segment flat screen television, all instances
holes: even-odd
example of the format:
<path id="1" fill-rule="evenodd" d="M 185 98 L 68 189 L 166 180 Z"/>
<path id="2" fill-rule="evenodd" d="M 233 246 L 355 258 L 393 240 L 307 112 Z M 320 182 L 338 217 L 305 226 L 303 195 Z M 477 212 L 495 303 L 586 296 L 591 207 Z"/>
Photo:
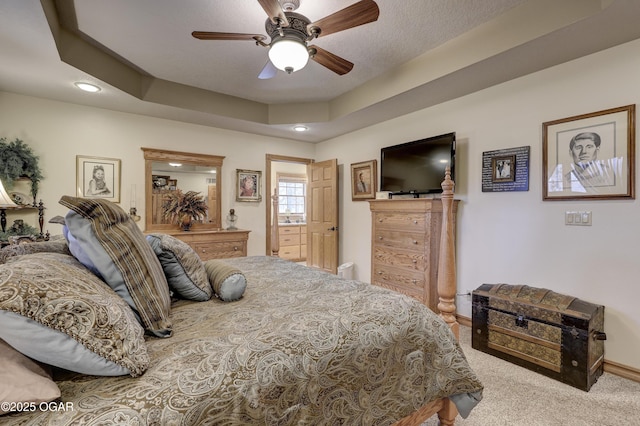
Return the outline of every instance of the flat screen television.
<path id="1" fill-rule="evenodd" d="M 446 166 L 450 166 L 452 179 L 454 179 L 456 142 L 455 132 L 387 147 L 381 149 L 381 191 L 388 191 L 395 195 L 402 194 L 412 194 L 416 197 L 420 194 L 431 194 L 442 193 L 441 183 L 444 179 Z"/>

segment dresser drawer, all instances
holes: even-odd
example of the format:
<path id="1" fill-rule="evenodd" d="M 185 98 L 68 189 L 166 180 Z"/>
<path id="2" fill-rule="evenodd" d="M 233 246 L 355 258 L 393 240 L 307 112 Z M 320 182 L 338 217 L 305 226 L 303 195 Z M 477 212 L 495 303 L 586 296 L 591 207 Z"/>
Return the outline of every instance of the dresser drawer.
<path id="1" fill-rule="evenodd" d="M 280 235 L 279 238 L 279 242 L 281 247 L 286 246 L 299 246 L 301 241 L 300 240 L 300 235 L 290 234 L 292 235 Z"/>
<path id="2" fill-rule="evenodd" d="M 373 250 L 373 256 L 375 265 L 384 265 L 397 267 L 418 272 L 424 274 L 426 268 L 426 264 L 424 252 L 417 252 L 402 250 L 392 250 L 380 245 L 374 245 Z"/>
<path id="3" fill-rule="evenodd" d="M 291 260 L 295 259 L 299 259 L 301 256 L 301 252 L 299 244 L 298 246 L 290 246 L 281 247 L 278 256 L 284 259 Z"/>
<path id="4" fill-rule="evenodd" d="M 426 299 L 425 282 L 424 273 L 384 266 L 382 265 L 375 265 L 373 269 L 374 274 L 372 277 L 373 284 L 394 290 L 411 296 L 419 300 L 424 303 Z"/>
<path id="5" fill-rule="evenodd" d="M 392 231 L 385 229 L 376 229 L 373 239 L 374 244 L 384 246 L 404 249 L 424 251 L 424 248 L 426 236 L 424 232 L 420 233 Z"/>
<path id="6" fill-rule="evenodd" d="M 225 258 L 246 256 L 246 242 L 238 240 L 238 241 L 205 242 L 203 242 L 190 244 L 203 261 L 218 258 Z"/>
<path id="7" fill-rule="evenodd" d="M 278 228 L 278 232 L 280 236 L 293 235 L 299 235 L 300 233 L 300 227 L 298 226 L 282 226 Z"/>
<path id="8" fill-rule="evenodd" d="M 426 226 L 426 219 L 424 214 L 406 213 L 378 212 L 374 214 L 375 227 L 387 229 L 408 231 L 425 232 Z"/>

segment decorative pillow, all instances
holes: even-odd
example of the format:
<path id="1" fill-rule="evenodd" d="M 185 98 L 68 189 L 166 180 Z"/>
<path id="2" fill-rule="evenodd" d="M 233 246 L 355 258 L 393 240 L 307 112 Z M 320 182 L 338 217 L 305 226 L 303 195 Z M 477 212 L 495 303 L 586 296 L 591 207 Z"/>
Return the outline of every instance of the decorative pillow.
<path id="1" fill-rule="evenodd" d="M 186 243 L 170 235 L 155 233 L 145 236 L 158 258 L 163 269 L 168 283 L 171 288 L 182 297 L 186 299 L 198 301 L 205 301 L 210 299 L 212 295 L 212 290 L 205 269 L 201 260 L 195 251 Z"/>
<path id="2" fill-rule="evenodd" d="M 0 267 L 0 338 L 25 355 L 41 362 L 69 370 L 87 374 L 112 376 L 129 374 L 136 377 L 148 368 L 149 359 L 144 338 L 144 330 L 137 321 L 130 307 L 107 286 L 70 255 L 51 253 L 39 253 L 20 257 Z"/>
<path id="3" fill-rule="evenodd" d="M 164 273 L 157 257 L 142 233 L 126 212 L 115 204 L 103 199 L 88 199 L 63 196 L 59 203 L 73 210 L 65 216 L 65 223 L 106 283 L 116 291 L 138 313 L 145 328 L 154 335 L 160 337 L 168 337 L 172 334 L 170 316 L 170 298 L 168 285 Z"/>
<path id="4" fill-rule="evenodd" d="M 60 397 L 61 393 L 56 383 L 52 380 L 50 368 L 35 361 L 25 356 L 0 339 L 0 401 L 7 403 L 32 403 L 37 404 L 52 401 Z M 9 412 L 5 408 L 5 404 L 0 404 L 0 416 Z"/>
<path id="5" fill-rule="evenodd" d="M 213 290 L 217 297 L 224 301 L 232 301 L 241 298 L 247 286 L 246 278 L 241 271 L 218 259 L 212 259 L 205 262 L 204 265 L 208 278 Z"/>
<path id="6" fill-rule="evenodd" d="M 93 273 L 97 276 L 102 279 L 100 272 L 95 266 L 86 252 L 82 248 L 82 247 L 75 237 L 71 233 L 65 223 L 63 227 L 63 235 L 67 242 L 69 251 L 75 258 Z M 128 291 L 124 296 L 128 297 Z M 77 214 L 71 211 L 71 214 Z M 127 303 L 133 303 L 132 301 L 130 302 Z"/>
<path id="7" fill-rule="evenodd" d="M 0 250 L 0 264 L 7 262 L 9 259 L 27 254 L 42 252 L 51 252 L 65 254 L 70 254 L 69 248 L 65 240 L 58 240 L 54 241 L 46 241 L 23 244 L 12 244 L 5 247 Z"/>

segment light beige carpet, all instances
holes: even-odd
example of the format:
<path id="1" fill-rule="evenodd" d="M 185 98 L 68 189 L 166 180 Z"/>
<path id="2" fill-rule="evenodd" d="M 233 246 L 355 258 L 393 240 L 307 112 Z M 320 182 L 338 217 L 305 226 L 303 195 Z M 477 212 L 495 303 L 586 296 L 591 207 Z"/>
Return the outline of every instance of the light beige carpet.
<path id="1" fill-rule="evenodd" d="M 471 348 L 471 329 L 463 326 L 461 330 L 460 341 L 471 366 L 475 370 L 485 387 L 483 399 L 467 419 L 457 418 L 456 425 L 468 426 L 640 426 L 640 384 L 605 372 L 592 387 L 588 393 Z M 421 426 L 434 426 L 438 424 L 437 418 L 431 418 Z"/>

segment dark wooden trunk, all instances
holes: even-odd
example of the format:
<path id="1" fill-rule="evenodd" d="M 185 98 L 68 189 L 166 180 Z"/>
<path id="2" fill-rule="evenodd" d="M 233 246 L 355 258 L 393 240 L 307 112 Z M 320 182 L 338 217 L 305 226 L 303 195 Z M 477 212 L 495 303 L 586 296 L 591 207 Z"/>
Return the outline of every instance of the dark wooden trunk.
<path id="1" fill-rule="evenodd" d="M 590 303 L 545 289 L 519 285 L 495 284 L 483 284 L 472 294 L 472 347 L 583 390 L 588 391 L 603 371 L 604 349 L 604 306 Z"/>

